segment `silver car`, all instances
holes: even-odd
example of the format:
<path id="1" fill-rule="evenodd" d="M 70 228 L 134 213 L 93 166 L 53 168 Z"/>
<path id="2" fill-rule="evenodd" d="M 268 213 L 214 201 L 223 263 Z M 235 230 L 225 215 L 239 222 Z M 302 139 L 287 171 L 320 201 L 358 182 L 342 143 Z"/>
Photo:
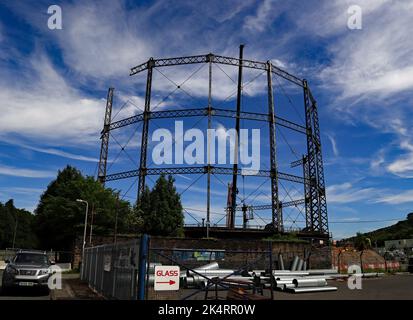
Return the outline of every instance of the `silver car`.
<path id="1" fill-rule="evenodd" d="M 7 265 L 3 273 L 2 284 L 2 290 L 6 291 L 11 288 L 22 287 L 38 287 L 48 291 L 48 280 L 52 273 L 51 267 L 52 263 L 50 262 L 46 253 L 44 252 L 29 250 L 19 250 L 12 260 L 6 260 Z"/>

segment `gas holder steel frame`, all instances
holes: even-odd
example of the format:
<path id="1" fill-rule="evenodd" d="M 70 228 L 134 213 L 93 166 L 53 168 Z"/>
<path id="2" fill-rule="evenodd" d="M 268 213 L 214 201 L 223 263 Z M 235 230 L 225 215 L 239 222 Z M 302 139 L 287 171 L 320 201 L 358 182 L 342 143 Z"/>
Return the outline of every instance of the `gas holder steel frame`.
<path id="1" fill-rule="evenodd" d="M 278 180 L 285 180 L 304 184 L 304 199 L 297 199 L 292 205 L 305 203 L 306 226 L 304 230 L 315 234 L 328 235 L 328 219 L 323 165 L 317 104 L 305 79 L 301 79 L 273 65 L 270 61 L 264 62 L 243 59 L 241 45 L 239 58 L 235 58 L 212 54 L 189 56 L 161 59 L 151 58 L 146 62 L 132 68 L 130 72 L 130 77 L 147 70 L 147 74 L 144 111 L 131 117 L 117 121 L 111 122 L 113 94 L 114 89 L 110 87 L 108 94 L 103 129 L 101 133 L 101 149 L 98 170 L 98 180 L 103 184 L 108 181 L 134 177 L 138 177 L 138 185 L 137 200 L 139 201 L 145 187 L 145 179 L 146 175 L 173 174 L 208 174 L 207 199 L 207 226 L 209 226 L 210 191 L 210 174 L 224 174 L 233 176 L 232 197 L 235 198 L 237 175 L 248 174 L 248 170 L 240 169 L 235 165 L 231 168 L 208 165 L 200 167 L 147 168 L 147 151 L 150 119 L 208 116 L 209 123 L 212 116 L 232 118 L 237 120 L 236 129 L 239 130 L 239 120 L 242 119 L 268 122 L 269 126 L 270 154 L 270 170 L 260 170 L 255 176 L 271 178 L 271 204 L 264 207 L 272 210 L 272 226 L 274 231 L 283 232 L 282 204 L 278 197 Z M 208 107 L 195 109 L 175 110 L 151 111 L 152 76 L 154 68 L 204 63 L 209 63 L 209 92 Z M 134 124 L 139 122 L 143 122 L 139 169 L 112 174 L 106 174 L 110 131 Z M 291 167 L 303 165 L 303 177 L 293 175 L 277 171 L 275 125 L 284 127 L 306 135 L 307 143 L 307 154 L 300 160 L 293 162 Z M 304 97 L 305 127 L 301 125 L 275 115 L 272 80 L 273 76 L 280 77 L 302 88 Z M 211 64 L 219 64 L 239 66 L 238 81 L 237 110 L 214 108 L 211 104 Z M 240 98 L 241 92 L 242 68 L 250 68 L 266 71 L 268 86 L 268 113 L 245 112 L 241 110 Z M 240 209 L 234 200 L 228 214 L 229 228 L 234 228 L 235 218 L 235 212 Z"/>

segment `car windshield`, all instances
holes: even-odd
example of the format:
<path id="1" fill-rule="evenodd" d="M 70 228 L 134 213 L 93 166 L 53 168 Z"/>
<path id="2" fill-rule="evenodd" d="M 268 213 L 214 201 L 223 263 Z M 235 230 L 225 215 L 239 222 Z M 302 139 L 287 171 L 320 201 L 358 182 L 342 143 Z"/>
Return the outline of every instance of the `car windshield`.
<path id="1" fill-rule="evenodd" d="M 15 259 L 14 262 L 20 264 L 48 264 L 48 260 L 47 256 L 42 254 L 28 253 L 19 253 L 21 254 L 17 254 Z"/>

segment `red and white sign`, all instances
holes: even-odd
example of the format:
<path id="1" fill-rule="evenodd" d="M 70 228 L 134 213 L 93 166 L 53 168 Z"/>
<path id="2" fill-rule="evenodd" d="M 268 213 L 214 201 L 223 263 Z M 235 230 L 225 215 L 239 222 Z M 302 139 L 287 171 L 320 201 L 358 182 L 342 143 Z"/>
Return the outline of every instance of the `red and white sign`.
<path id="1" fill-rule="evenodd" d="M 155 266 L 154 291 L 179 290 L 179 286 L 180 270 L 179 266 Z"/>

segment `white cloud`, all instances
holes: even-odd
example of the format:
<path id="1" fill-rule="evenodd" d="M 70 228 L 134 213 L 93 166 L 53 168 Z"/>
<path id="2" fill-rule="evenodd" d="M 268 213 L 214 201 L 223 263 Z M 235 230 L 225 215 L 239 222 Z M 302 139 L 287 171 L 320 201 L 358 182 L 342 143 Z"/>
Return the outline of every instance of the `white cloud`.
<path id="1" fill-rule="evenodd" d="M 0 81 L 0 98 L 2 102 L 2 116 L 0 120 L 0 136 L 20 136 L 30 139 L 43 142 L 52 141 L 59 145 L 95 143 L 98 139 L 104 112 L 105 100 L 92 98 L 83 95 L 71 86 L 42 53 L 36 52 L 26 62 L 26 66 L 21 74 L 13 76 L 8 75 L 6 70 L 2 72 L 3 77 Z"/>
<path id="2" fill-rule="evenodd" d="M 15 194 L 31 195 L 35 194 L 36 196 L 44 191 L 44 189 L 38 188 L 19 187 L 1 187 L 0 190 L 5 194 L 12 194 L 17 193 Z"/>
<path id="3" fill-rule="evenodd" d="M 48 178 L 53 177 L 56 175 L 56 171 L 38 170 L 22 168 L 18 168 L 10 166 L 0 165 L 0 175 L 13 176 L 17 177 L 38 178 Z"/>
<path id="4" fill-rule="evenodd" d="M 376 202 L 381 203 L 396 204 L 409 203 L 413 203 L 413 190 L 409 190 L 407 191 L 398 193 L 398 194 L 388 196 L 384 196 L 378 199 Z"/>
<path id="5" fill-rule="evenodd" d="M 382 191 L 374 188 L 364 188 L 354 187 L 351 183 L 347 182 L 346 183 L 333 185 L 328 186 L 326 190 L 328 203 L 346 203 L 364 201 L 369 201 L 373 200 L 376 195 Z"/>
<path id="6" fill-rule="evenodd" d="M 332 185 L 326 188 L 328 203 L 345 203 L 358 202 L 362 201 L 366 203 L 383 203 L 392 204 L 413 203 L 413 190 L 401 191 L 378 188 L 371 188 L 355 187 L 352 183 L 346 182 L 347 183 Z"/>
<path id="7" fill-rule="evenodd" d="M 316 70 L 323 87 L 334 94 L 332 99 L 331 108 L 340 112 L 340 116 L 358 122 L 363 122 L 376 129 L 383 134 L 391 134 L 396 137 L 386 148 L 386 153 L 379 150 L 371 161 L 370 169 L 376 174 L 387 172 L 405 178 L 413 178 L 413 152 L 407 147 L 413 144 L 408 128 L 412 128 L 411 103 L 404 94 L 413 88 L 413 39 L 410 31 L 413 27 L 413 21 L 411 13 L 413 9 L 413 1 L 368 0 L 328 1 L 318 8 L 302 14 L 316 23 L 309 25 L 306 19 L 297 19 L 299 29 L 309 34 L 328 39 L 327 51 L 330 64 L 326 67 L 322 65 Z M 348 15 L 347 8 L 353 4 L 361 6 L 363 23 L 361 30 L 349 30 L 347 26 Z M 404 152 L 396 157 L 394 145 L 398 146 L 397 153 Z"/>
<path id="8" fill-rule="evenodd" d="M 333 152 L 335 157 L 339 156 L 339 154 L 336 141 L 334 137 L 332 135 L 328 134 L 327 135 L 327 136 L 331 143 Z"/>
<path id="9" fill-rule="evenodd" d="M 387 170 L 392 173 L 401 177 L 408 178 L 413 178 L 413 146 L 410 142 L 405 140 L 401 142 L 400 147 L 402 149 L 408 152 L 405 154 L 401 156 L 397 159 L 392 162 L 387 166 Z"/>
<path id="10" fill-rule="evenodd" d="M 378 10 L 386 3 L 390 2 L 390 0 L 332 0 L 334 1 L 316 2 L 317 6 L 313 5 L 315 1 L 310 1 L 307 3 L 302 3 L 301 15 L 295 16 L 295 20 L 298 26 L 300 32 L 310 33 L 317 36 L 326 37 L 338 35 L 341 35 L 349 31 L 347 24 L 348 16 L 349 18 L 348 8 L 353 5 L 357 5 L 361 7 L 362 11 L 363 23 L 364 24 L 364 19 Z M 309 25 L 308 21 L 315 21 Z"/>
<path id="11" fill-rule="evenodd" d="M 382 166 L 385 162 L 385 158 L 384 153 L 385 155 L 385 150 L 381 148 L 377 154 L 373 156 L 373 158 L 370 162 L 370 168 L 373 172 L 374 173 L 379 173 L 379 171 L 381 171 Z"/>
<path id="12" fill-rule="evenodd" d="M 411 135 L 409 130 L 411 119 L 403 117 L 395 113 L 393 117 L 388 120 L 383 118 L 383 128 L 386 128 L 397 137 L 392 144 L 397 146 L 397 152 L 395 152 L 391 160 L 385 161 L 384 156 L 384 149 L 380 149 L 377 160 L 372 162 L 372 166 L 381 166 L 390 173 L 403 178 L 413 178 L 413 144 Z M 403 153 L 399 154 L 401 150 Z"/>
<path id="13" fill-rule="evenodd" d="M 255 32 L 261 32 L 265 30 L 269 23 L 271 23 L 275 17 L 279 14 L 274 8 L 275 0 L 265 0 L 260 3 L 257 9 L 255 15 L 251 15 L 246 17 L 244 24 L 244 28 L 250 31 Z"/>
<path id="14" fill-rule="evenodd" d="M 41 148 L 35 147 L 25 146 L 25 148 L 42 153 L 59 156 L 62 157 L 76 160 L 93 162 L 97 162 L 100 160 L 97 158 L 89 157 L 71 153 L 56 149 L 52 148 Z"/>
<path id="15" fill-rule="evenodd" d="M 63 48 L 63 55 L 66 63 L 74 70 L 82 74 L 96 78 L 103 77 L 110 77 L 122 75 L 127 75 L 130 67 L 134 65 L 139 59 L 139 57 L 148 59 L 151 50 L 149 42 L 142 39 L 144 34 L 139 28 L 134 28 L 127 15 L 128 11 L 124 9 L 120 3 L 109 2 L 106 4 L 90 3 L 85 3 L 65 6 L 64 13 L 65 24 L 62 32 L 56 33 L 61 47 Z"/>
<path id="16" fill-rule="evenodd" d="M 336 28 L 338 22 L 330 22 L 325 28 L 336 31 L 334 35 L 341 34 L 339 40 L 334 42 L 329 47 L 333 63 L 321 72 L 321 78 L 326 86 L 341 91 L 341 99 L 360 97 L 381 98 L 404 91 L 413 87 L 413 50 L 412 39 L 410 30 L 413 26 L 411 15 L 413 8 L 413 3 L 408 1 L 391 2 L 387 1 L 355 1 L 361 6 L 363 14 L 363 30 L 349 30 L 346 26 L 346 17 L 342 16 L 340 20 L 340 28 Z M 338 12 L 345 13 L 348 6 L 347 2 L 336 2 L 333 11 L 336 16 Z M 328 14 L 324 9 L 322 14 Z"/>

